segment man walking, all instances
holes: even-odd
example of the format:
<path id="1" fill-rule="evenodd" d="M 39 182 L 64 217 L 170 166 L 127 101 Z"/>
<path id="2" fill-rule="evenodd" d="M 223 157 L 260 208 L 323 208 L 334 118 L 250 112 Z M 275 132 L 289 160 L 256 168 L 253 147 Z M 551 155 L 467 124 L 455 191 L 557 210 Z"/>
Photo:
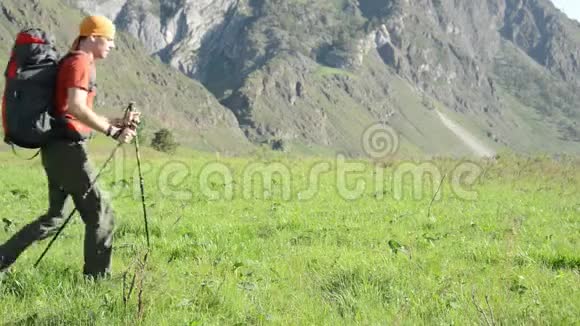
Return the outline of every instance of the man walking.
<path id="1" fill-rule="evenodd" d="M 88 16 L 81 22 L 79 34 L 71 50 L 61 62 L 57 78 L 54 115 L 56 119 L 53 128 L 58 129 L 60 136 L 41 149 L 42 163 L 48 178 L 49 202 L 48 212 L 23 228 L 0 247 L 0 271 L 9 267 L 26 248 L 36 241 L 44 239 L 53 234 L 64 221 L 64 208 L 66 200 L 70 195 L 85 224 L 84 263 L 83 273 L 90 277 L 102 277 L 110 274 L 112 247 L 112 237 L 114 218 L 110 204 L 96 184 L 87 194 L 94 177 L 94 171 L 87 158 L 86 141 L 94 130 L 105 134 L 122 143 L 129 143 L 135 137 L 134 125 L 139 119 L 139 112 L 132 112 L 125 121 L 118 119 L 111 121 L 95 113 L 92 109 L 96 90 L 96 77 L 95 60 L 105 59 L 114 47 L 115 25 L 104 16 Z"/>

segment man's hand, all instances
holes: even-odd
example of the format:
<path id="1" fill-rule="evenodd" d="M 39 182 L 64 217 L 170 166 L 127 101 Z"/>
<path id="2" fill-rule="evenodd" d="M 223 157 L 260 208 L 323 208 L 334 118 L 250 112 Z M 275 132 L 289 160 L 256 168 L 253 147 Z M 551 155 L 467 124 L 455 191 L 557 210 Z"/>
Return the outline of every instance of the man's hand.
<path id="1" fill-rule="evenodd" d="M 128 127 L 122 129 L 120 134 L 119 135 L 116 139 L 121 143 L 127 143 L 131 142 L 136 135 L 137 133 L 136 131 Z"/>
<path id="2" fill-rule="evenodd" d="M 141 113 L 138 111 L 132 110 L 126 112 L 124 117 L 122 118 L 111 119 L 109 128 L 106 134 L 110 136 L 121 143 L 130 143 L 137 134 L 136 130 L 140 122 L 140 117 Z"/>
<path id="3" fill-rule="evenodd" d="M 110 120 L 110 123 L 116 127 L 120 128 L 130 126 L 128 127 L 136 128 L 140 122 L 140 118 L 141 112 L 135 111 L 133 112 L 128 112 L 127 116 L 122 118 L 115 118 Z"/>
<path id="4" fill-rule="evenodd" d="M 141 112 L 137 111 L 132 111 L 127 113 L 123 121 L 123 126 L 125 126 L 129 127 L 133 129 L 136 129 L 140 122 L 140 118 Z"/>
<path id="5" fill-rule="evenodd" d="M 121 143 L 127 143 L 131 142 L 136 135 L 137 134 L 136 130 L 133 129 L 129 127 L 121 127 L 123 128 L 116 127 L 111 125 L 107 134 L 113 138 L 114 139 Z"/>

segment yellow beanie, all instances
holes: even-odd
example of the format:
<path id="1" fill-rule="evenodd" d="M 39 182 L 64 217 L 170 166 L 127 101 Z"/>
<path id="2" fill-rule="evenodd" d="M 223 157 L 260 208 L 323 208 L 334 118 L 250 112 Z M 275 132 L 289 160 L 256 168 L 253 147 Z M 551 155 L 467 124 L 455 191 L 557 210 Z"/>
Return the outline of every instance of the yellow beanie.
<path id="1" fill-rule="evenodd" d="M 80 25 L 79 32 L 79 36 L 100 36 L 105 37 L 110 39 L 114 39 L 115 35 L 115 27 L 113 23 L 107 18 L 103 16 L 89 16 L 84 18 Z"/>

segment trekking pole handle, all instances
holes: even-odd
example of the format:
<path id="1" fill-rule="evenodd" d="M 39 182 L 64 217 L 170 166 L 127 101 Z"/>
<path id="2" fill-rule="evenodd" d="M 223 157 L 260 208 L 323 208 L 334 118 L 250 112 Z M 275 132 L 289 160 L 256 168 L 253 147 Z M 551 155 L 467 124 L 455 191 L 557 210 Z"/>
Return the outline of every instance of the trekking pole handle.
<path id="1" fill-rule="evenodd" d="M 130 113 L 131 112 L 135 111 L 135 103 L 134 101 L 130 101 L 127 109 Z"/>
<path id="2" fill-rule="evenodd" d="M 132 124 L 132 121 L 128 121 L 128 120 L 129 118 L 129 114 L 136 111 L 135 107 L 135 103 L 134 101 L 130 101 L 126 109 L 125 108 L 124 118 L 123 120 L 128 122 L 129 124 L 129 128 L 135 129 L 137 127 Z"/>
<path id="3" fill-rule="evenodd" d="M 135 111 L 135 103 L 134 101 L 130 101 L 126 109 L 125 108 L 124 119 L 128 119 L 130 113 Z"/>

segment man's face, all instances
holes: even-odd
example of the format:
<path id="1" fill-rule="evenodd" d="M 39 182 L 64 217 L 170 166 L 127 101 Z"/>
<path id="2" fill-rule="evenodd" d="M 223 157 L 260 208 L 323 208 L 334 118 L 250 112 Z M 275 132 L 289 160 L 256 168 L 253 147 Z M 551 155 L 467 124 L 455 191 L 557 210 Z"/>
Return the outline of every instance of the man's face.
<path id="1" fill-rule="evenodd" d="M 110 51 L 114 48 L 115 48 L 114 40 L 106 37 L 99 36 L 95 36 L 94 38 L 93 49 L 93 54 L 96 60 L 97 59 L 103 59 L 107 57 Z"/>

